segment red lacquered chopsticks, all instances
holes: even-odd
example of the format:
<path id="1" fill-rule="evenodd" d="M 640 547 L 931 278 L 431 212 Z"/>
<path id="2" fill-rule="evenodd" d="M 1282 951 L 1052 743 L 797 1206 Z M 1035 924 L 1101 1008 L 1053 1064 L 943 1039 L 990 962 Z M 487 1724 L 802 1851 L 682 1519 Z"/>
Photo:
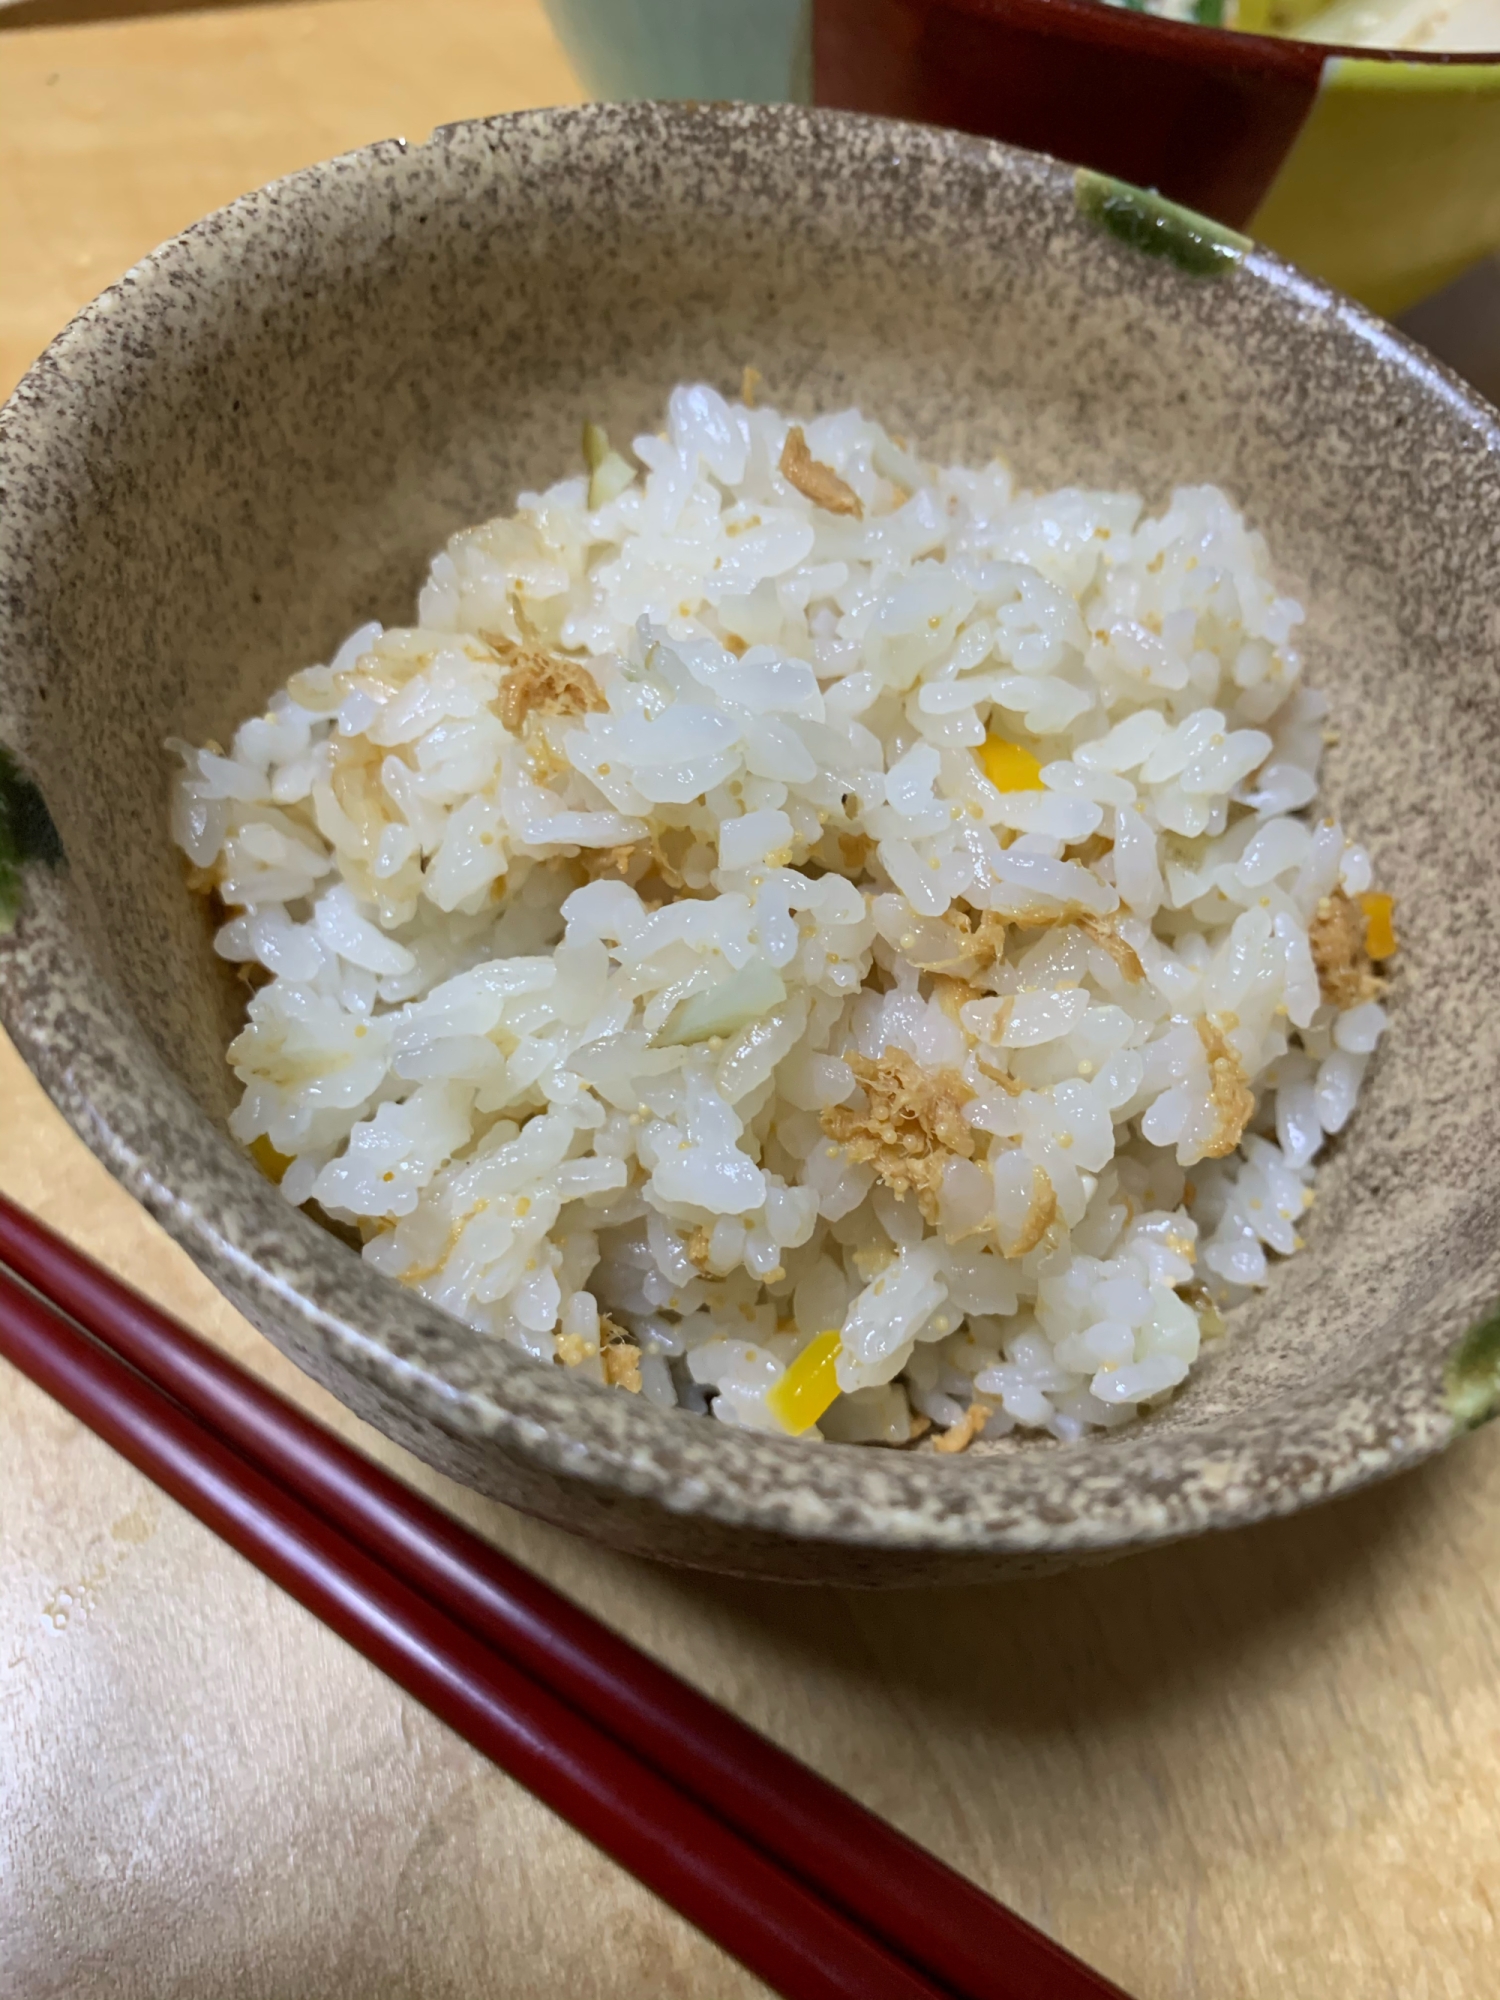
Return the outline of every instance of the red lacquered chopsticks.
<path id="1" fill-rule="evenodd" d="M 390 1477 L 0 1196 L 0 1258 L 140 1372 L 123 1369 L 0 1274 L 0 1349 L 425 1702 L 786 1994 L 937 1992 L 1018 2000 L 1099 2000 L 1119 1991 L 886 1824 Z M 745 1912 L 704 1903 L 704 1882 L 726 1858 L 725 1837 L 770 1873 L 769 1881 L 735 1857 L 734 1898 L 791 1888 L 791 1912 L 777 1904 L 772 1928 L 823 1922 L 836 1961 L 851 1938 L 877 1953 L 844 1988 L 826 1983 L 833 1974 L 798 1943 L 795 1979 L 768 1969 L 759 1929 L 745 1944 Z M 452 1689 L 472 1683 L 473 1652 L 437 1687 L 412 1682 L 407 1648 L 389 1652 L 391 1626 L 409 1634 L 416 1615 L 443 1621 L 442 1650 L 450 1637 L 480 1652 L 504 1683 L 491 1701 L 514 1715 L 517 1683 L 548 1712 L 526 1725 L 529 1754 L 508 1746 L 491 1713 L 473 1714 Z M 622 1760 L 638 1773 L 629 1810 L 670 1803 L 650 1854 L 598 1801 L 579 1809 L 574 1798 L 582 1762 L 608 1792 Z M 699 1842 L 689 1883 L 661 1865 L 662 1825 L 670 1852 L 684 1838 Z M 400 1594 L 401 1615 L 370 1609 L 370 1577 Z M 356 1560 L 329 1595 L 330 1540 Z M 683 1811 L 714 1826 L 719 1844 L 684 1830 Z M 173 1457 L 158 1470 L 155 1442 L 170 1433 Z M 287 1566 L 288 1535 L 307 1560 Z M 153 1397 L 152 1383 L 182 1407 L 173 1411 Z M 265 1515 L 268 1491 L 284 1512 Z M 233 1479 L 240 1465 L 254 1486 Z"/>
<path id="2" fill-rule="evenodd" d="M 0 1352 L 373 1662 L 784 1995 L 811 2000 L 861 2000 L 864 1995 L 891 1995 L 893 2000 L 934 2000 L 940 1989 L 905 1965 L 709 1814 L 407 1586 L 108 1354 L 0 1271 Z"/>

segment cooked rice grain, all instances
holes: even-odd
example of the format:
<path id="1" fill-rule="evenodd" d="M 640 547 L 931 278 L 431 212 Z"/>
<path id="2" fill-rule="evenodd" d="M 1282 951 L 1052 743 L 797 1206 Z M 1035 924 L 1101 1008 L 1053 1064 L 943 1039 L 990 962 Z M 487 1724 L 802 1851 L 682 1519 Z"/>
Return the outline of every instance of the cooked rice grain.
<path id="1" fill-rule="evenodd" d="M 1312 807 L 1327 704 L 1302 684 L 1298 604 L 1277 592 L 1262 541 L 1214 488 L 1180 488 L 1158 515 L 1132 493 L 1018 490 L 1007 468 L 926 465 L 854 409 L 797 426 L 749 403 L 697 386 L 672 393 L 666 434 L 636 439 L 633 465 L 590 425 L 587 471 L 454 538 L 432 564 L 413 628 L 360 627 L 326 664 L 299 671 L 223 753 L 182 745 L 174 835 L 231 913 L 216 948 L 263 979 L 228 1055 L 244 1088 L 232 1127 L 297 1203 L 361 1230 L 369 1263 L 491 1337 L 651 1399 L 773 1432 L 821 1407 L 809 1436 L 952 1449 L 1020 1427 L 1066 1439 L 1131 1420 L 1186 1379 L 1206 1327 L 1296 1248 L 1318 1148 L 1346 1122 L 1385 1021 L 1361 928 L 1370 859 Z M 836 1329 L 794 1396 L 766 1399 L 808 1344 Z"/>

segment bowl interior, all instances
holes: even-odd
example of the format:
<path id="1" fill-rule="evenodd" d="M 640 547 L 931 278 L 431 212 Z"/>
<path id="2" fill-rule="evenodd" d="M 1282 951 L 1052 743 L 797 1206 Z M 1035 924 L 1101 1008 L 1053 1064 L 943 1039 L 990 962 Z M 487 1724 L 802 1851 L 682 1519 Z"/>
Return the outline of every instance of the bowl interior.
<path id="1" fill-rule="evenodd" d="M 1500 436 L 1489 414 L 1380 325 L 1264 257 L 1238 258 L 1206 278 L 1114 239 L 1080 210 L 1071 173 L 1037 157 L 935 131 L 797 110 L 634 106 L 493 120 L 347 157 L 248 198 L 163 248 L 63 335 L 6 413 L 0 730 L 46 798 L 68 865 L 31 871 L 26 911 L 0 952 L 0 1006 L 24 1051 L 70 1116 L 259 1324 L 358 1406 L 448 1467 L 518 1503 L 680 1559 L 825 1574 L 844 1545 L 908 1577 L 961 1556 L 1099 1549 L 1295 1503 L 1430 1450 L 1453 1430 L 1441 1386 L 1446 1352 L 1500 1285 L 1492 1093 L 1500 1070 L 1497 749 L 1500 739 Z M 491 1347 L 383 1282 L 275 1196 L 223 1135 L 236 1088 L 222 1058 L 244 994 L 219 960 L 166 835 L 167 736 L 222 739 L 280 683 L 367 617 L 407 623 L 425 562 L 446 536 L 571 466 L 586 417 L 622 438 L 656 426 L 670 385 L 691 377 L 734 388 L 750 363 L 775 401 L 804 414 L 857 401 L 937 458 L 1008 457 L 1027 484 L 1122 484 L 1159 503 L 1174 483 L 1220 483 L 1266 534 L 1279 575 L 1307 604 L 1310 675 L 1334 703 L 1326 793 L 1396 894 L 1403 947 L 1390 1031 L 1353 1125 L 1325 1165 L 1308 1240 L 1169 1410 L 1135 1430 L 1074 1448 L 1005 1443 L 962 1460 L 791 1445 L 657 1412 Z"/>

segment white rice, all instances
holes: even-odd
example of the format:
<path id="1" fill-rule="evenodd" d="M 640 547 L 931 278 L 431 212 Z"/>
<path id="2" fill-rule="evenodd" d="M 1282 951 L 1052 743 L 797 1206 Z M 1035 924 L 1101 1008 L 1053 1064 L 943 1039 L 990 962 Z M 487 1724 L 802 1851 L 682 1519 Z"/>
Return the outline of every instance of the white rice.
<path id="1" fill-rule="evenodd" d="M 1222 1312 L 1298 1247 L 1317 1151 L 1347 1121 L 1385 1020 L 1362 952 L 1335 1006 L 1322 992 L 1309 938 L 1371 888 L 1370 859 L 1333 821 L 1312 816 L 1326 702 L 1301 684 L 1300 607 L 1274 587 L 1263 542 L 1216 489 L 1180 488 L 1157 516 L 1134 493 L 1017 490 L 1008 469 L 930 466 L 854 409 L 806 425 L 807 452 L 858 497 L 829 512 L 782 475 L 788 420 L 697 386 L 673 391 L 666 433 L 635 440 L 639 472 L 590 432 L 592 469 L 453 539 L 433 562 L 412 629 L 363 626 L 238 730 L 229 754 L 181 745 L 173 834 L 228 911 L 216 949 L 261 979 L 229 1058 L 245 1090 L 231 1124 L 292 1201 L 359 1229 L 369 1263 L 477 1329 L 537 1357 L 745 1427 L 799 1430 L 810 1406 L 771 1392 L 810 1341 L 837 1330 L 837 1396 L 806 1436 L 899 1443 L 928 1428 L 950 1448 L 1019 1427 L 1067 1439 L 1125 1422 L 1182 1384 Z M 870 1092 L 902 1077 L 947 1095 L 946 1140 L 921 1123 L 869 1160 Z M 608 708 L 520 713 L 545 654 L 586 664 Z M 1043 768 L 1030 789 L 998 791 L 976 755 L 989 736 L 1020 747 Z"/>

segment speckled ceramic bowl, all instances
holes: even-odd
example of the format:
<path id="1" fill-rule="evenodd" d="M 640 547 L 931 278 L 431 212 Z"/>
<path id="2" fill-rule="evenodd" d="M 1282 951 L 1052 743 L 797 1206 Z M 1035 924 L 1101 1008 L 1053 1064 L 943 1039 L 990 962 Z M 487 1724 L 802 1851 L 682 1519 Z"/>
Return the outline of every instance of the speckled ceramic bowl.
<path id="1" fill-rule="evenodd" d="M 1500 432 L 1494 415 L 1381 325 L 1275 262 L 1130 192 L 985 141 L 827 112 L 637 107 L 527 114 L 373 147 L 251 195 L 156 252 L 66 330 L 8 405 L 0 439 L 0 728 L 8 934 L 0 942 L 0 1016 L 76 1129 L 258 1326 L 354 1408 L 465 1482 L 619 1547 L 728 1571 L 876 1583 L 991 1575 L 1104 1554 L 1297 1508 L 1424 1457 L 1500 1402 L 1500 1341 L 1484 1328 L 1499 1287 L 1500 862 Z M 1355 1123 L 1324 1169 L 1309 1240 L 1167 1411 L 1116 1436 L 1071 1447 L 1009 1439 L 955 1458 L 783 1441 L 656 1409 L 491 1344 L 388 1283 L 281 1199 L 225 1135 L 234 1084 L 222 1057 L 241 1003 L 167 841 L 165 736 L 216 737 L 367 614 L 403 621 L 430 551 L 572 461 L 584 413 L 629 436 L 685 375 L 735 384 L 746 361 L 799 412 L 857 399 L 942 458 L 1006 449 L 1029 480 L 1140 484 L 1154 501 L 1177 479 L 1222 482 L 1268 532 L 1278 568 L 1310 605 L 1310 659 L 1341 727 L 1328 789 L 1399 898 L 1404 945 L 1391 1025 Z"/>

